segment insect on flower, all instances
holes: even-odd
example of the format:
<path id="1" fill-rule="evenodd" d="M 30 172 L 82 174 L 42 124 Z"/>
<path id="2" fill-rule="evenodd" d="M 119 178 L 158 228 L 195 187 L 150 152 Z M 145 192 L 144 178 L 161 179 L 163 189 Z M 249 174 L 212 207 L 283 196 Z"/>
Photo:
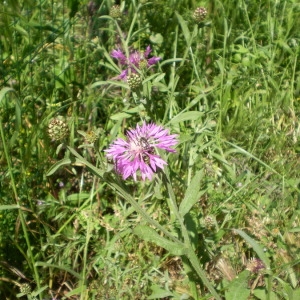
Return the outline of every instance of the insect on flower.
<path id="1" fill-rule="evenodd" d="M 116 171 L 123 176 L 123 180 L 132 175 L 135 181 L 137 178 L 137 173 L 140 174 L 143 181 L 147 178 L 151 180 L 154 173 L 156 173 L 158 168 L 162 169 L 167 163 L 156 153 L 155 149 L 160 149 L 165 150 L 168 152 L 174 152 L 176 151 L 170 147 L 178 144 L 177 135 L 170 135 L 168 130 L 164 129 L 164 128 L 153 123 L 148 124 L 144 123 L 141 126 L 137 125 L 135 129 L 127 131 L 126 135 L 126 139 L 119 138 L 112 143 L 106 151 L 106 155 L 108 159 L 113 159 Z"/>

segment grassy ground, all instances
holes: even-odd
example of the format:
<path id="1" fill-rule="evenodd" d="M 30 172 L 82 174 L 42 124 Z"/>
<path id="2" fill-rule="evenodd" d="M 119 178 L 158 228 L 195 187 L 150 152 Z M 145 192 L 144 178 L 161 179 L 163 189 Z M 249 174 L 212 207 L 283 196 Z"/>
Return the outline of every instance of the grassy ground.
<path id="1" fill-rule="evenodd" d="M 300 71 L 299 58 L 300 32 L 300 3 L 296 0 L 216 0 L 210 1 L 176 0 L 128 0 L 117 3 L 107 0 L 36 0 L 11 0 L 0 3 L 0 272 L 0 299 L 240 299 L 300 299 L 299 276 L 300 272 L 299 127 Z M 179 137 L 176 153 L 159 153 L 169 164 L 151 180 L 124 179 L 114 171 L 113 161 L 107 159 L 104 150 L 119 137 L 142 121 L 155 122 Z M 160 61 L 148 70 L 138 71 L 141 82 L 137 87 L 117 78 L 124 68 L 110 53 L 120 48 L 127 55 L 135 51 L 144 51 L 149 44 L 152 50 L 149 57 L 160 57 Z"/>

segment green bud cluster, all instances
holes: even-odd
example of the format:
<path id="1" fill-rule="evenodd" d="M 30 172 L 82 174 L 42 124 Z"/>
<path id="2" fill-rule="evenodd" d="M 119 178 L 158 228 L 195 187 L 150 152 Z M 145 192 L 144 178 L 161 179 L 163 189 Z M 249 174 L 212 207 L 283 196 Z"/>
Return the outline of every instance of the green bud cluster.
<path id="1" fill-rule="evenodd" d="M 198 9 L 197 7 L 193 13 L 193 17 L 196 23 L 200 23 L 200 22 L 204 21 L 205 17 L 206 19 L 207 13 L 207 9 L 203 7 L 198 7 Z"/>
<path id="2" fill-rule="evenodd" d="M 143 70 L 147 68 L 148 67 L 148 63 L 146 59 L 141 59 L 139 63 L 139 69 Z"/>
<path id="3" fill-rule="evenodd" d="M 91 144 L 95 142 L 98 138 L 99 136 L 99 132 L 92 130 L 90 131 L 88 131 L 85 136 L 86 141 Z"/>
<path id="4" fill-rule="evenodd" d="M 139 74 L 133 73 L 127 77 L 127 82 L 130 88 L 133 90 L 137 89 L 141 84 L 142 82 L 142 80 Z"/>
<path id="5" fill-rule="evenodd" d="M 67 136 L 69 132 L 69 130 L 67 124 L 60 118 L 55 118 L 51 120 L 48 125 L 48 133 L 51 139 L 54 140 L 60 140 Z"/>
<path id="6" fill-rule="evenodd" d="M 26 295 L 30 294 L 31 292 L 31 286 L 27 283 L 23 283 L 25 284 L 20 285 L 20 292 Z"/>
<path id="7" fill-rule="evenodd" d="M 113 18 L 115 19 L 123 17 L 122 16 L 122 14 L 121 9 L 119 5 L 113 5 L 110 10 L 109 15 Z"/>

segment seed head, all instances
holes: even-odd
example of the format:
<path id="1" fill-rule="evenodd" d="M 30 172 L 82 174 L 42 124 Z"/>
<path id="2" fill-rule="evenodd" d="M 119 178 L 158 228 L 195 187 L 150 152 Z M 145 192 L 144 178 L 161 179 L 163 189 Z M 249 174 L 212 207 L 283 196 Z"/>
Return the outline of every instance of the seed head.
<path id="1" fill-rule="evenodd" d="M 203 22 L 207 15 L 207 9 L 203 7 L 198 7 L 198 9 L 197 7 L 193 13 L 193 17 L 196 23 L 198 24 L 202 22 Z"/>
<path id="2" fill-rule="evenodd" d="M 48 125 L 48 133 L 51 139 L 54 140 L 60 140 L 64 138 L 64 137 L 68 135 L 69 131 L 67 124 L 60 118 L 62 117 L 58 117 L 51 120 Z"/>

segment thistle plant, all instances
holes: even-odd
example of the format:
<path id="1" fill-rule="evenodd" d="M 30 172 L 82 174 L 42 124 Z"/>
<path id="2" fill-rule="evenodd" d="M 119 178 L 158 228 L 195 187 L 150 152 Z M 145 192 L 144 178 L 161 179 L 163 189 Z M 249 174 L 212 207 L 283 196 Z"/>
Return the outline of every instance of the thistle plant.
<path id="1" fill-rule="evenodd" d="M 153 123 L 148 124 L 144 122 L 142 125 L 136 125 L 135 129 L 127 131 L 125 139 L 121 138 L 116 139 L 105 152 L 108 159 L 113 160 L 117 174 L 117 178 L 106 172 L 104 164 L 100 168 L 95 167 L 85 159 L 73 148 L 67 147 L 70 152 L 75 156 L 76 162 L 85 165 L 103 181 L 125 199 L 143 218 L 148 224 L 147 226 L 140 224 L 134 229 L 134 233 L 141 238 L 154 243 L 170 252 L 172 254 L 185 257 L 187 260 L 186 264 L 187 272 L 192 268 L 196 273 L 210 292 L 217 300 L 221 299 L 211 283 L 207 278 L 205 272 L 201 266 L 193 247 L 189 233 L 184 221 L 184 218 L 188 213 L 197 199 L 199 193 L 194 193 L 191 197 L 191 191 L 199 188 L 199 179 L 201 174 L 197 173 L 184 199 L 178 208 L 176 197 L 171 182 L 168 169 L 163 167 L 168 163 L 156 152 L 158 149 L 169 152 L 174 153 L 175 151 L 172 147 L 178 143 L 177 135 L 169 133 L 167 129 Z M 161 181 L 168 193 L 169 199 L 167 200 L 170 211 L 171 218 L 170 223 L 179 223 L 179 235 L 171 231 L 152 218 L 150 214 L 132 197 L 124 184 L 118 179 L 118 174 L 122 175 L 122 179 L 125 180 L 132 176 L 137 183 L 140 176 L 143 181 L 147 179 L 152 181 L 154 174 L 161 170 Z M 54 166 L 48 173 L 50 176 L 64 161 Z M 195 286 L 194 297 L 198 298 Z"/>

